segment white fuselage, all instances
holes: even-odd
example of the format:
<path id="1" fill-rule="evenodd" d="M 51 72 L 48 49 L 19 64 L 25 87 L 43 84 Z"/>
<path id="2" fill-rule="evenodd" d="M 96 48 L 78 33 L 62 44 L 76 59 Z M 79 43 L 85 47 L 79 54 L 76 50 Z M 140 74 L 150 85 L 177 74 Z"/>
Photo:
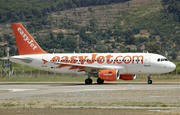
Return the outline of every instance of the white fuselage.
<path id="1" fill-rule="evenodd" d="M 29 66 L 35 68 L 43 70 L 48 71 L 59 73 L 67 73 L 86 74 L 86 72 L 78 72 L 79 69 L 75 69 L 69 70 L 70 66 L 69 66 L 58 68 L 59 65 L 52 62 L 61 62 L 71 64 L 76 64 L 91 67 L 96 67 L 108 69 L 118 69 L 120 72 L 120 74 L 155 74 L 166 73 L 171 71 L 175 69 L 176 66 L 171 62 L 166 59 L 166 58 L 162 56 L 157 54 L 147 53 L 58 53 L 56 54 L 42 54 L 28 55 L 24 55 L 14 56 L 10 57 L 10 61 L 21 64 Z M 47 63 L 43 63 L 43 59 L 48 61 Z"/>

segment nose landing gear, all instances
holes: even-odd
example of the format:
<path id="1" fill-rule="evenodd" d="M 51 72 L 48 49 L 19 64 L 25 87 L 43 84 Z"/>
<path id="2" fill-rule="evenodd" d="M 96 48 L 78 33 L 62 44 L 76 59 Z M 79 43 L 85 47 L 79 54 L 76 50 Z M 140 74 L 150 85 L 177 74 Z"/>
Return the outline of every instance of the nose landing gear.
<path id="1" fill-rule="evenodd" d="M 152 74 L 148 75 L 148 81 L 147 82 L 148 84 L 152 84 L 152 81 L 150 77 L 151 75 Z"/>

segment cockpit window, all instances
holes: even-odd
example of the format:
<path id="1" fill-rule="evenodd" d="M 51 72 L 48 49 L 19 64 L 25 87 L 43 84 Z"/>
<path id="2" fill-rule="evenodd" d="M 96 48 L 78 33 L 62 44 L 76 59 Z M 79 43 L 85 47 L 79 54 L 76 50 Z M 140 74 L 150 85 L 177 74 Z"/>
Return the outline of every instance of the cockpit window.
<path id="1" fill-rule="evenodd" d="M 159 57 L 157 61 L 158 61 L 159 63 L 160 59 Z"/>
<path id="2" fill-rule="evenodd" d="M 160 62 L 164 61 L 168 61 L 168 59 L 164 58 L 158 58 L 157 61 L 159 62 L 162 61 Z"/>

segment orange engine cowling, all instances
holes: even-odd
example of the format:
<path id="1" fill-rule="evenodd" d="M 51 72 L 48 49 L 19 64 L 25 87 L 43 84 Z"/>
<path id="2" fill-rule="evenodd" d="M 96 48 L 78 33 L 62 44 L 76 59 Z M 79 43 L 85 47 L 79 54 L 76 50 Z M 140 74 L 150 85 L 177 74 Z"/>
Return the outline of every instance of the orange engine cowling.
<path id="1" fill-rule="evenodd" d="M 132 80 L 136 79 L 136 75 L 130 74 L 121 74 L 119 78 L 119 79 L 126 80 Z"/>
<path id="2" fill-rule="evenodd" d="M 108 69 L 104 70 L 100 70 L 99 75 L 99 76 L 102 80 L 111 81 L 115 81 L 119 79 L 119 71 L 116 69 Z"/>

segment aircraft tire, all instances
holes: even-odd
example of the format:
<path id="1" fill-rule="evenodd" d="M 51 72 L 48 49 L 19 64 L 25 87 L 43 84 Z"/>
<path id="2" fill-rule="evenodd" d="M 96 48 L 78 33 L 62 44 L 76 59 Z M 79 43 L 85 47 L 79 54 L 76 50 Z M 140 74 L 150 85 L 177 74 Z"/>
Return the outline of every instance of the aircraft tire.
<path id="1" fill-rule="evenodd" d="M 104 82 L 104 80 L 101 80 L 99 77 L 97 80 L 98 85 L 99 84 L 103 84 Z"/>
<path id="2" fill-rule="evenodd" d="M 85 84 L 92 84 L 92 79 L 86 79 L 85 82 Z"/>
<path id="3" fill-rule="evenodd" d="M 148 80 L 148 84 L 152 84 L 152 80 Z"/>

